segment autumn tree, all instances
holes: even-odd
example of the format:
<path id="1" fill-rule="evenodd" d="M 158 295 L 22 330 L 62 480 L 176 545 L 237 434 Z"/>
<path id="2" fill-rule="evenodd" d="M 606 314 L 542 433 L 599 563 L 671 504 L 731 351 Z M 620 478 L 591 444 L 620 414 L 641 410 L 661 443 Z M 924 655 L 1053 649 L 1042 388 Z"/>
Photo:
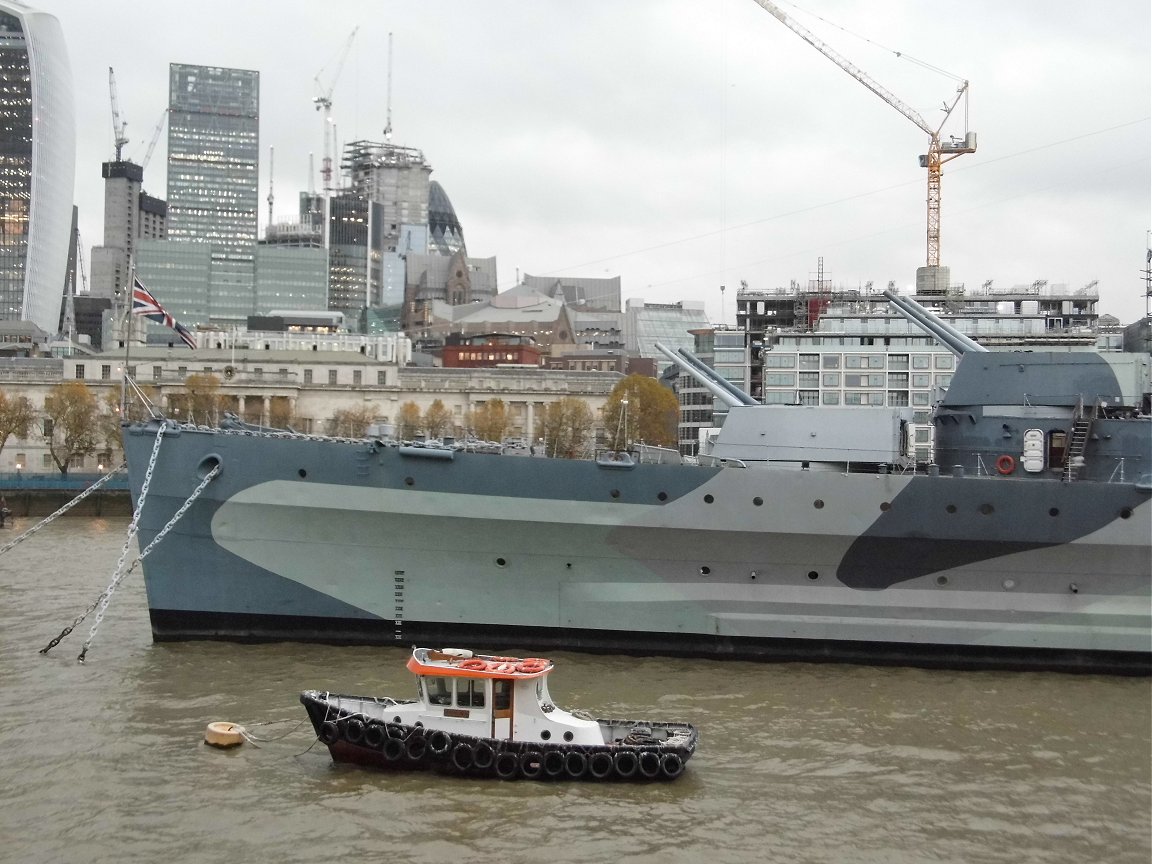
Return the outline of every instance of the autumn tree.
<path id="1" fill-rule="evenodd" d="M 541 413 L 536 432 L 538 438 L 543 439 L 546 454 L 553 457 L 574 458 L 584 454 L 593 428 L 593 413 L 584 400 L 574 397 L 565 397 L 548 404 Z"/>
<path id="2" fill-rule="evenodd" d="M 217 376 L 209 373 L 191 373 L 185 379 L 184 386 L 185 404 L 188 421 L 214 426 L 219 422 L 221 399 L 220 391 L 221 381 Z"/>
<path id="3" fill-rule="evenodd" d="M 73 460 L 90 455 L 96 451 L 100 437 L 98 420 L 99 406 L 96 398 L 82 381 L 67 381 L 52 387 L 44 402 L 44 412 L 47 418 L 42 436 L 46 443 L 51 457 L 62 475 L 67 475 L 70 464 Z"/>
<path id="4" fill-rule="evenodd" d="M 659 446 L 676 447 L 678 440 L 679 405 L 676 395 L 654 378 L 633 374 L 622 379 L 613 389 L 602 410 L 604 423 L 610 449 L 625 450 L 634 442 L 642 442 Z"/>
<path id="5" fill-rule="evenodd" d="M 423 422 L 421 411 L 414 402 L 409 401 L 401 404 L 395 426 L 395 434 L 398 440 L 403 441 L 412 439 L 421 431 Z"/>
<path id="6" fill-rule="evenodd" d="M 509 425 L 508 413 L 504 401 L 498 398 L 494 398 L 479 405 L 470 412 L 469 425 L 475 435 L 482 440 L 498 442 L 502 441 Z"/>
<path id="7" fill-rule="evenodd" d="M 18 439 L 24 439 L 28 437 L 31 430 L 37 419 L 37 413 L 31 401 L 25 395 L 9 397 L 4 391 L 0 389 L 0 452 L 10 437 L 14 436 Z"/>
<path id="8" fill-rule="evenodd" d="M 331 436 L 362 438 L 367 436 L 368 427 L 374 422 L 377 414 L 376 405 L 368 404 L 351 408 L 340 409 L 326 422 L 327 434 Z"/>
<path id="9" fill-rule="evenodd" d="M 451 412 L 446 408 L 441 400 L 437 397 L 423 414 L 423 425 L 430 438 L 442 438 L 446 432 L 452 432 L 452 419 Z"/>

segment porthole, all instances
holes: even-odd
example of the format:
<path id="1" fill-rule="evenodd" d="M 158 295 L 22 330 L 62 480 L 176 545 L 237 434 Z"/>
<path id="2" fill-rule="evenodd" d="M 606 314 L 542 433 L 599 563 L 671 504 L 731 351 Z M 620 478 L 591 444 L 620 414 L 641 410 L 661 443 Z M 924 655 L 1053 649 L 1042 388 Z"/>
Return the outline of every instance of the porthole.
<path id="1" fill-rule="evenodd" d="M 571 742 L 574 737 L 573 733 L 570 731 L 566 731 L 563 733 L 563 737 L 566 742 Z"/>
<path id="2" fill-rule="evenodd" d="M 668 496 L 667 492 L 662 491 L 657 494 L 657 499 L 662 502 L 667 500 Z"/>
<path id="3" fill-rule="evenodd" d="M 505 558 L 499 557 L 495 559 L 496 565 L 501 568 L 505 567 L 507 563 Z"/>
<path id="4" fill-rule="evenodd" d="M 806 574 L 808 579 L 814 581 L 818 579 L 819 575 L 817 571 L 810 571 Z"/>
<path id="5" fill-rule="evenodd" d="M 994 507 L 989 503 L 984 503 L 979 507 L 979 512 L 984 515 L 991 515 L 994 511 Z"/>
<path id="6" fill-rule="evenodd" d="M 753 504 L 758 507 L 763 505 L 763 499 L 758 496 L 753 498 Z"/>
<path id="7" fill-rule="evenodd" d="M 710 494 L 706 494 L 704 497 L 704 502 L 710 504 L 714 502 L 714 497 Z"/>
<path id="8" fill-rule="evenodd" d="M 298 476 L 302 478 L 306 478 L 308 472 L 304 469 L 302 468 L 298 470 Z"/>
<path id="9" fill-rule="evenodd" d="M 936 583 L 941 586 L 948 585 L 948 577 L 943 575 L 936 577 Z"/>
<path id="10" fill-rule="evenodd" d="M 393 717 L 393 722 L 398 724 L 402 722 L 400 717 L 401 716 L 397 715 Z"/>
<path id="11" fill-rule="evenodd" d="M 958 511 L 956 505 L 952 504 L 948 504 L 945 509 L 948 514 L 954 514 Z"/>
<path id="12" fill-rule="evenodd" d="M 1128 519 L 1132 516 L 1132 512 L 1133 512 L 1131 508 L 1126 507 L 1121 510 L 1119 514 L 1122 519 Z"/>
<path id="13" fill-rule="evenodd" d="M 699 571 L 700 575 L 705 576 L 709 575 L 711 571 L 709 566 L 700 566 Z"/>
<path id="14" fill-rule="evenodd" d="M 892 506 L 890 502 L 882 502 L 880 505 L 880 510 L 883 512 L 888 512 Z"/>
<path id="15" fill-rule="evenodd" d="M 816 499 L 812 505 L 817 509 L 822 509 L 824 506 L 824 501 L 821 499 Z"/>
<path id="16" fill-rule="evenodd" d="M 610 496 L 614 499 L 619 499 L 621 492 L 617 489 L 612 489 L 610 492 Z"/>
<path id="17" fill-rule="evenodd" d="M 551 737 L 551 732 L 546 729 L 541 731 L 540 735 L 542 740 L 549 740 Z"/>
<path id="18" fill-rule="evenodd" d="M 410 476 L 404 478 L 405 485 L 410 486 L 414 486 L 414 478 Z"/>
<path id="19" fill-rule="evenodd" d="M 1048 514 L 1052 517 L 1058 516 L 1060 512 L 1058 508 L 1053 507 L 1049 509 Z"/>

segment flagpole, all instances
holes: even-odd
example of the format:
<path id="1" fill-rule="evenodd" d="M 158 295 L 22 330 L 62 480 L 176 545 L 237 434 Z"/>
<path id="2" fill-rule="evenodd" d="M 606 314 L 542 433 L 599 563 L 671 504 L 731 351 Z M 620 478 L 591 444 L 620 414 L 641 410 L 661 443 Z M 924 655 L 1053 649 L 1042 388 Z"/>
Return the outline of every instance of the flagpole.
<path id="1" fill-rule="evenodd" d="M 135 271 L 133 254 L 129 253 L 128 260 L 128 282 L 126 294 L 127 300 L 124 318 L 123 331 L 125 335 L 125 356 L 122 377 L 120 413 L 122 423 L 127 420 L 127 383 L 131 338 L 131 324 L 132 300 L 135 284 Z"/>

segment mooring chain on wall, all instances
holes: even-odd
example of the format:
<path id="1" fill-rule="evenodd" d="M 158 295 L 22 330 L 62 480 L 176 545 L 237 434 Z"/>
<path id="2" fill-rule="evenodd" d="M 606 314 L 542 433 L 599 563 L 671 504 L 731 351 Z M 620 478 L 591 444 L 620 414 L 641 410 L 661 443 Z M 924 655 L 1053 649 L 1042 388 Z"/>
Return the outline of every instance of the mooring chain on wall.
<path id="1" fill-rule="evenodd" d="M 132 518 L 117 567 L 117 574 L 122 569 L 132 541 L 135 537 L 140 514 L 149 488 L 154 467 L 167 423 L 162 421 L 158 430 L 139 499 Z M 64 638 L 92 611 L 101 603 L 106 600 L 106 596 L 112 585 L 103 594 L 43 649 L 38 653 L 45 654 L 58 644 Z M 113 585 L 119 580 L 114 578 Z"/>
<path id="2" fill-rule="evenodd" d="M 59 509 L 25 532 L 0 548 L 0 555 L 5 553 L 65 513 L 85 498 L 103 486 L 114 476 L 124 470 L 126 463 L 121 463 L 118 467 L 98 480 L 80 494 L 69 501 Z"/>

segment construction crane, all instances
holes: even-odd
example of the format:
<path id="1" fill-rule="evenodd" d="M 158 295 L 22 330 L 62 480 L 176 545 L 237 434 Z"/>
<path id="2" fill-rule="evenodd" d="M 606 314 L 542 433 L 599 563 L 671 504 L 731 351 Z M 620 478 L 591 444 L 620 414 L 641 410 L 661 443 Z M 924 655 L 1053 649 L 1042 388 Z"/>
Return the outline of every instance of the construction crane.
<path id="1" fill-rule="evenodd" d="M 390 140 L 392 133 L 392 119 L 391 115 L 392 101 L 392 46 L 393 34 L 389 31 L 388 38 L 388 52 L 386 114 L 386 124 L 383 131 L 386 141 Z"/>
<path id="2" fill-rule="evenodd" d="M 329 189 L 331 185 L 332 169 L 332 159 L 330 137 L 332 98 L 334 88 L 338 80 L 359 27 L 357 26 L 350 34 L 339 56 L 329 84 L 326 88 L 321 80 L 324 69 L 319 70 L 314 78 L 319 94 L 312 100 L 317 111 L 324 111 L 324 153 L 321 171 L 325 189 Z"/>
<path id="3" fill-rule="evenodd" d="M 168 108 L 165 108 L 162 113 L 155 127 L 148 147 L 142 161 L 141 166 L 142 169 L 146 168 L 151 158 L 161 132 L 168 114 Z"/>
<path id="4" fill-rule="evenodd" d="M 763 8 L 842 69 L 912 122 L 929 136 L 928 154 L 919 156 L 920 166 L 928 169 L 927 220 L 927 247 L 926 266 L 931 273 L 938 271 L 940 259 L 940 228 L 941 168 L 943 164 L 959 156 L 976 151 L 976 133 L 965 130 L 963 139 L 951 138 L 947 141 L 940 141 L 941 130 L 960 101 L 968 95 L 968 81 L 962 81 L 951 104 L 944 103 L 944 118 L 935 129 L 917 112 L 786 14 L 770 0 L 754 0 Z"/>
<path id="5" fill-rule="evenodd" d="M 115 161 L 119 163 L 122 159 L 122 150 L 129 140 L 126 136 L 126 122 L 122 121 L 118 107 L 117 92 L 113 68 L 109 67 L 108 71 L 109 87 L 114 135 Z"/>

